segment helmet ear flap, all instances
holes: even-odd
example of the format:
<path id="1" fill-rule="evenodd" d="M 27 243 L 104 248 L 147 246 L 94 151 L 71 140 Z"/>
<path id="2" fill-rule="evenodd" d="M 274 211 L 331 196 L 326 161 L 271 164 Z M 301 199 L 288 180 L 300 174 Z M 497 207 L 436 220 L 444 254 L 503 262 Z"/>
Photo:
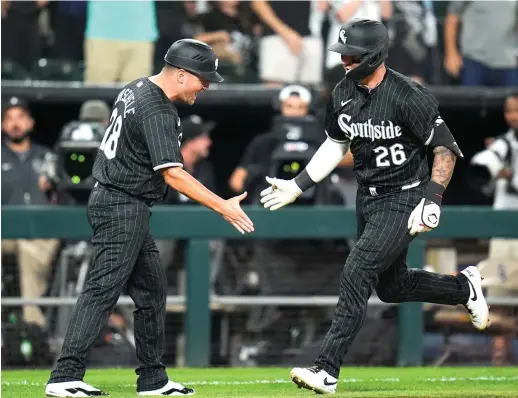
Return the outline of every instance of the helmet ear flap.
<path id="1" fill-rule="evenodd" d="M 376 49 L 373 53 L 373 55 L 369 63 L 369 66 L 374 67 L 376 67 L 382 64 L 388 56 L 388 40 L 382 40 L 384 41 L 380 42 Z"/>
<path id="2" fill-rule="evenodd" d="M 379 52 L 375 54 L 374 55 L 369 61 L 369 67 L 375 67 L 383 62 L 383 60 L 381 59 L 383 56 L 384 55 L 380 52 Z"/>

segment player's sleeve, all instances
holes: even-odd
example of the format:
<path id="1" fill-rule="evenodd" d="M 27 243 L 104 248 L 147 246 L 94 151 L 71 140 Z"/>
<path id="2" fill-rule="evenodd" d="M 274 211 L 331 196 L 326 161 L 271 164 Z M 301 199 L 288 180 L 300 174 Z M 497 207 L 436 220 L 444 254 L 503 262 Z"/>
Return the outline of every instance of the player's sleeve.
<path id="1" fill-rule="evenodd" d="M 180 150 L 179 133 L 180 135 L 179 127 L 177 122 L 172 114 L 162 113 L 158 113 L 148 117 L 142 122 L 142 128 L 144 139 L 150 154 L 152 166 L 155 171 L 171 167 L 183 167 L 183 159 Z"/>
<path id="2" fill-rule="evenodd" d="M 327 106 L 325 120 L 325 132 L 328 138 L 333 141 L 340 143 L 345 143 L 349 141 L 348 137 L 345 134 L 339 127 L 338 120 L 334 111 L 333 102 L 332 97 Z"/>
<path id="3" fill-rule="evenodd" d="M 436 122 L 440 117 L 437 100 L 430 94 L 423 94 L 419 95 L 413 94 L 407 97 L 404 103 L 403 118 L 403 124 L 422 144 L 427 145 L 429 144 L 433 137 L 433 132 Z"/>

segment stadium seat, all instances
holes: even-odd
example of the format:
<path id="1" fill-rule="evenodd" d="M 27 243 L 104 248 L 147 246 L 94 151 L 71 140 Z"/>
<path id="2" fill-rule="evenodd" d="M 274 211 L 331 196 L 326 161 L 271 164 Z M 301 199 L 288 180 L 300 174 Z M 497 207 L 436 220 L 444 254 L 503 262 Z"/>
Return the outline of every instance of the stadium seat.
<path id="1" fill-rule="evenodd" d="M 28 71 L 24 69 L 21 65 L 9 59 L 2 59 L 1 64 L 1 76 L 2 80 L 25 80 L 30 78 Z"/>
<path id="2" fill-rule="evenodd" d="M 32 73 L 33 79 L 37 80 L 60 81 L 83 81 L 83 73 L 79 64 L 73 61 L 54 59 L 48 59 L 42 58 L 36 62 L 32 69 Z"/>

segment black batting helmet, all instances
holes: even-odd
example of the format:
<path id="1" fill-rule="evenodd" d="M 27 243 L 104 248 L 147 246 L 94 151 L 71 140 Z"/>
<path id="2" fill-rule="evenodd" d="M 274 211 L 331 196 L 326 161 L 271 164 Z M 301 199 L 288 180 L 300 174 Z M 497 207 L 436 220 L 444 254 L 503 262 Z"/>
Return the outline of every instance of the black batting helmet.
<path id="1" fill-rule="evenodd" d="M 170 65 L 187 71 L 197 76 L 210 82 L 220 83 L 224 80 L 217 71 L 218 65 L 218 59 L 212 48 L 208 45 L 200 41 L 191 39 L 182 39 L 173 43 L 167 52 L 164 58 L 165 62 Z"/>
<path id="2" fill-rule="evenodd" d="M 330 51 L 336 52 L 342 55 L 355 56 L 359 56 L 362 60 L 356 68 L 346 72 L 346 76 L 357 82 L 371 74 L 384 62 L 388 55 L 389 38 L 387 29 L 381 22 L 365 19 L 355 19 L 341 27 L 339 34 L 338 41 L 329 47 Z"/>

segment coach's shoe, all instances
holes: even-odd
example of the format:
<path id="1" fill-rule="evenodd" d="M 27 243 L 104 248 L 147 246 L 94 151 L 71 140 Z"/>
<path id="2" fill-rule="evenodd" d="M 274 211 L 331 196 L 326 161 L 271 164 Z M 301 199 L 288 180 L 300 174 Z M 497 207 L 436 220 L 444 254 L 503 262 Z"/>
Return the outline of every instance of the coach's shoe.
<path id="1" fill-rule="evenodd" d="M 138 395 L 143 396 L 182 396 L 193 395 L 196 393 L 193 389 L 183 386 L 184 385 L 169 380 L 167 384 L 163 387 L 159 389 L 150 391 L 144 391 L 138 392 Z"/>
<path id="2" fill-rule="evenodd" d="M 47 384 L 45 392 L 47 396 L 52 397 L 88 397 L 105 396 L 110 395 L 96 388 L 81 381 L 73 381 L 71 382 L 67 382 L 51 383 Z"/>
<path id="3" fill-rule="evenodd" d="M 490 325 L 489 312 L 489 308 L 483 294 L 481 284 L 482 278 L 477 267 L 471 266 L 460 272 L 465 275 L 470 286 L 470 296 L 466 304 L 464 305 L 470 314 L 474 327 L 479 330 L 484 330 Z"/>
<path id="4" fill-rule="evenodd" d="M 334 377 L 329 375 L 325 370 L 318 366 L 314 366 L 307 368 L 293 368 L 290 373 L 291 380 L 300 388 L 303 388 L 314 391 L 321 394 L 335 394 L 338 380 Z"/>

